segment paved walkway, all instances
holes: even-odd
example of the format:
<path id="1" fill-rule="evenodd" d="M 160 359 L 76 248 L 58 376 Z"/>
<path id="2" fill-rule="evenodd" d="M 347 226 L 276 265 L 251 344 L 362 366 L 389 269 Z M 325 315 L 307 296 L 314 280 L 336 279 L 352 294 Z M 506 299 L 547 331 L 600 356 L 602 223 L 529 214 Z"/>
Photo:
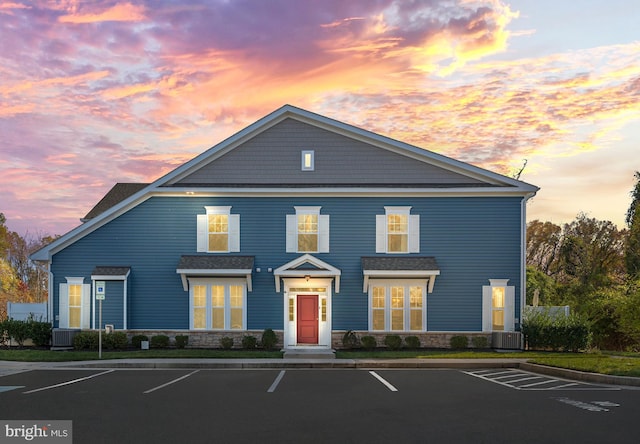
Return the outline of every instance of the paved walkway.
<path id="1" fill-rule="evenodd" d="M 321 369 L 365 369 L 375 368 L 382 369 L 426 369 L 431 368 L 454 369 L 503 368 L 517 368 L 527 371 L 563 378 L 594 383 L 640 387 L 640 378 L 604 375 L 526 363 L 527 359 L 515 358 L 505 358 L 503 359 L 123 359 L 59 362 L 30 362 L 0 361 L 0 376 L 32 370 L 43 369 L 67 369 L 72 368 L 119 369 L 150 368 L 163 369 L 288 369 L 316 368 Z"/>

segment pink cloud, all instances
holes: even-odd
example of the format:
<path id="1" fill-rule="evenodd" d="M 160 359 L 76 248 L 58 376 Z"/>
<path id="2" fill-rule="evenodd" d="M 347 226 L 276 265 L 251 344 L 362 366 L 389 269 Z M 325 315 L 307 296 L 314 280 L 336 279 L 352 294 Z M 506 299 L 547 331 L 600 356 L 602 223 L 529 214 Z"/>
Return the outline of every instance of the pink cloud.
<path id="1" fill-rule="evenodd" d="M 145 20 L 145 8 L 142 6 L 126 3 L 122 4 L 117 4 L 109 8 L 100 11 L 82 12 L 74 11 L 69 14 L 61 16 L 57 19 L 62 23 L 68 23 L 81 24 L 110 21 L 118 21 L 133 22 Z M 88 4 L 90 7 L 94 5 Z"/>

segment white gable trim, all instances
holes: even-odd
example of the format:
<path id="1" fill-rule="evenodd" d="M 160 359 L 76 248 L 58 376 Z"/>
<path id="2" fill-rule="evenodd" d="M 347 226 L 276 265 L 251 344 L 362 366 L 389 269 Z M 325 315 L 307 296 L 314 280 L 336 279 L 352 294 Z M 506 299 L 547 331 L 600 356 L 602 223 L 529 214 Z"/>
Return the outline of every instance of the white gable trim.
<path id="1" fill-rule="evenodd" d="M 293 278 L 291 277 L 303 278 L 307 276 L 314 278 L 323 277 L 331 277 L 335 279 L 335 293 L 339 293 L 340 289 L 340 282 L 341 270 L 309 254 L 305 254 L 274 270 L 274 275 L 276 292 L 279 293 L 281 288 L 280 283 L 280 278 Z M 317 269 L 303 269 L 301 270 L 295 269 L 304 264 L 308 264 L 313 265 Z"/>

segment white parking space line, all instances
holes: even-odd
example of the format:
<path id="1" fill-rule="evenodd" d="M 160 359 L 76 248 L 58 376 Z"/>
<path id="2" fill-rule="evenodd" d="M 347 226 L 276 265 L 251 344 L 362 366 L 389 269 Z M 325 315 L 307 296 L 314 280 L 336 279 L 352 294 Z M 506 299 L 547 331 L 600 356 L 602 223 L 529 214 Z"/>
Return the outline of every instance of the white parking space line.
<path id="1" fill-rule="evenodd" d="M 267 391 L 269 393 L 273 393 L 276 389 L 283 377 L 286 372 L 285 370 L 281 370 L 276 378 L 272 384 Z"/>
<path id="2" fill-rule="evenodd" d="M 192 375 L 198 372 L 199 372 L 199 370 L 195 370 L 190 373 L 182 376 L 166 383 L 143 392 L 143 394 L 147 394 L 166 387 L 187 378 Z"/>
<path id="3" fill-rule="evenodd" d="M 36 389 L 24 392 L 24 394 L 29 394 L 38 392 L 46 390 L 60 387 L 80 382 L 113 372 L 116 371 L 112 369 L 106 371 L 95 374 L 85 377 L 57 384 Z"/>
<path id="4" fill-rule="evenodd" d="M 369 371 L 370 374 L 387 387 L 390 391 L 395 392 L 399 391 L 391 384 L 375 372 L 373 371 Z"/>

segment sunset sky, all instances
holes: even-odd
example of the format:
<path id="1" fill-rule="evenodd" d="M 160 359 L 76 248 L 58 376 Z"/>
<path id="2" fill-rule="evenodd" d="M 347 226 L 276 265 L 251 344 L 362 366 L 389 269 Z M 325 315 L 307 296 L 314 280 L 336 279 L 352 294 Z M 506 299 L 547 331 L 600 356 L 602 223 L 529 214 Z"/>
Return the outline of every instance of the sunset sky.
<path id="1" fill-rule="evenodd" d="M 623 226 L 636 171 L 640 165 L 640 3 L 627 0 L 411 0 L 243 0 L 147 1 L 0 0 L 0 207 L 10 229 L 24 235 L 65 234 L 117 182 L 150 182 L 286 103 L 510 176 L 528 160 L 521 179 L 542 188 L 528 206 L 528 218 L 563 223 L 572 221 L 579 212 Z"/>

